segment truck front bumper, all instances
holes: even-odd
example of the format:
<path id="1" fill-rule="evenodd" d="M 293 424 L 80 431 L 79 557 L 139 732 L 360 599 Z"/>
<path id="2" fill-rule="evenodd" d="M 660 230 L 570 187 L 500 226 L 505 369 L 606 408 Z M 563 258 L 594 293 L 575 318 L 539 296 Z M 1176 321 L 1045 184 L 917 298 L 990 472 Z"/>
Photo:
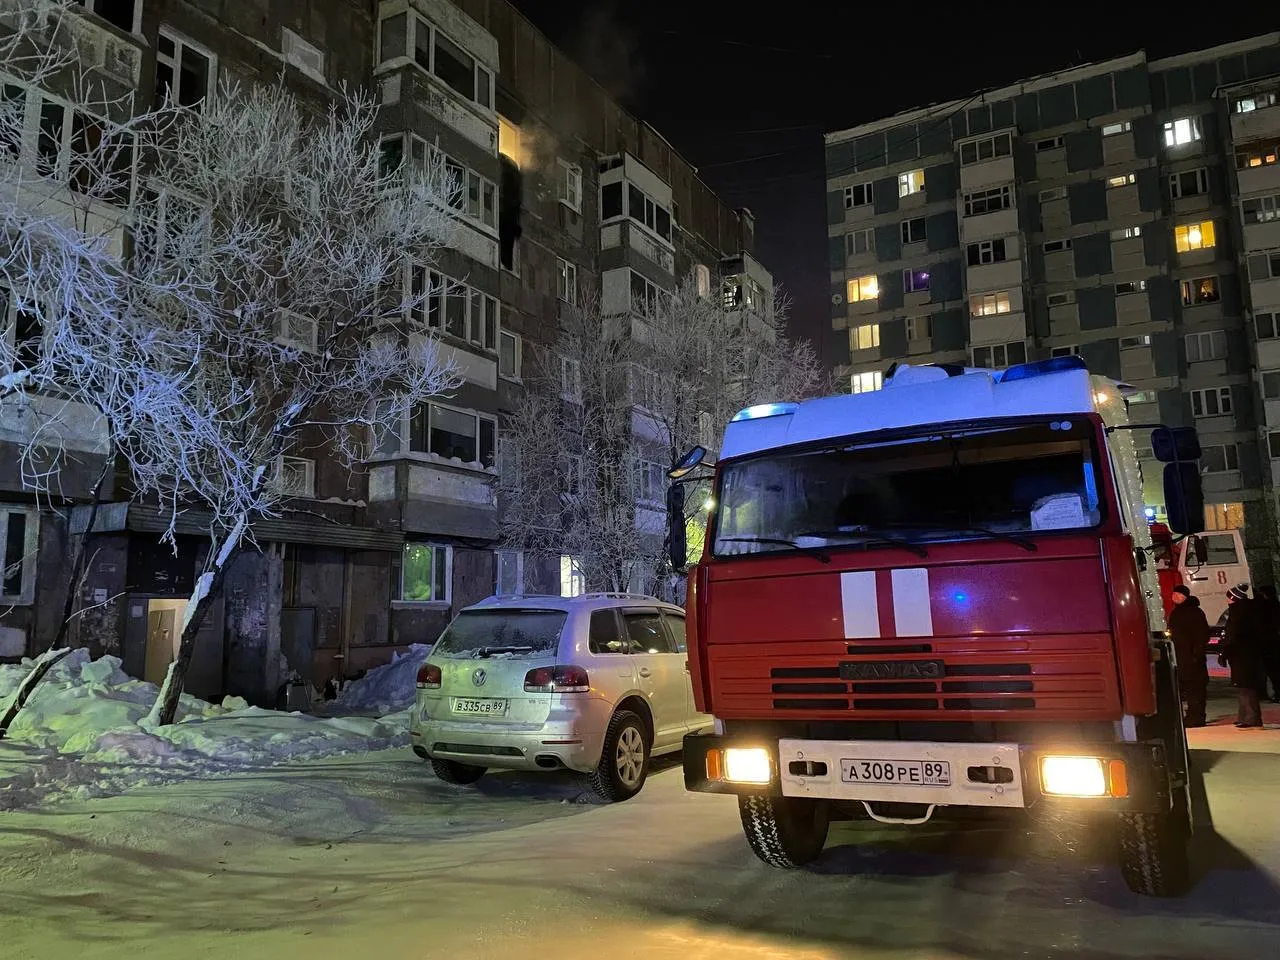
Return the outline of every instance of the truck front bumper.
<path id="1" fill-rule="evenodd" d="M 1052 743 L 1033 744 L 784 739 L 771 740 L 730 735 L 688 735 L 683 743 L 685 784 L 690 791 L 742 795 L 757 794 L 857 802 L 1020 808 L 1043 804 L 1064 805 L 1115 813 L 1156 813 L 1170 810 L 1173 788 L 1162 742 Z"/>

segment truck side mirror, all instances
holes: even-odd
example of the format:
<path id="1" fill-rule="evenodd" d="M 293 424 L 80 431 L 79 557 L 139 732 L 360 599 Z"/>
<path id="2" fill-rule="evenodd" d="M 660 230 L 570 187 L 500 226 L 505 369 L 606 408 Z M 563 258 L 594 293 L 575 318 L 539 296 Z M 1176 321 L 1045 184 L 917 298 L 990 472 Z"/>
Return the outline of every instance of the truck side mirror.
<path id="1" fill-rule="evenodd" d="M 1157 461 L 1164 463 L 1173 463 L 1181 461 L 1197 461 L 1201 455 L 1201 448 L 1196 430 L 1190 427 L 1172 427 L 1162 426 L 1153 430 L 1151 437 L 1152 451 Z"/>
<path id="2" fill-rule="evenodd" d="M 1169 526 L 1173 532 L 1184 535 L 1200 533 L 1204 528 L 1204 498 L 1199 469 L 1196 462 L 1180 461 L 1166 464 L 1163 475 L 1163 483 Z"/>
<path id="3" fill-rule="evenodd" d="M 668 472 L 668 477 L 673 480 L 682 478 L 698 466 L 702 464 L 707 452 L 705 448 L 699 445 L 692 448 L 676 461 Z"/>
<path id="4" fill-rule="evenodd" d="M 686 520 L 684 512 L 685 496 L 683 485 L 677 483 L 671 485 L 667 492 L 666 501 L 668 525 L 668 554 L 672 569 L 678 573 L 683 573 L 687 567 L 687 557 Z"/>

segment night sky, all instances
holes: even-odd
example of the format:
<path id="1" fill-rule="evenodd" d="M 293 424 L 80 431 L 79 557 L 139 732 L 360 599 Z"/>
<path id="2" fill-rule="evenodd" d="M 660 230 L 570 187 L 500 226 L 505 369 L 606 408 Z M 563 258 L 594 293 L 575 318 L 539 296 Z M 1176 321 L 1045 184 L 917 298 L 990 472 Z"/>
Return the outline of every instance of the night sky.
<path id="1" fill-rule="evenodd" d="M 748 206 L 757 217 L 758 256 L 792 296 L 792 333 L 828 343 L 828 292 L 822 134 L 934 102 L 965 97 L 981 89 L 1146 48 L 1149 60 L 1280 29 L 1280 9 L 1270 4 L 1199 4 L 1193 14 L 1179 14 L 1175 5 L 1079 4 L 875 4 L 805 0 L 772 6 L 788 17 L 766 16 L 763 5 L 685 0 L 513 0 L 514 4 L 631 111 L 654 126 L 697 168 L 707 183 L 734 206 Z M 1042 26 L 1028 23 L 1041 10 L 1058 12 Z"/>

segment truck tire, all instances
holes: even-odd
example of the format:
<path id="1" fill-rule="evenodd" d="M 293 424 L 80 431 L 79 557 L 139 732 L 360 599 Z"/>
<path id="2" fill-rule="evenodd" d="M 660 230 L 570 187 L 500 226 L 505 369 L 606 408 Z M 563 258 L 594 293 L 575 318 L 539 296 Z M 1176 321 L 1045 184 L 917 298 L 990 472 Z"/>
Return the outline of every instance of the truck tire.
<path id="1" fill-rule="evenodd" d="M 745 836 L 752 850 L 760 860 L 776 868 L 791 869 L 813 862 L 821 854 L 827 838 L 830 820 L 828 804 L 824 801 L 785 797 L 757 796 L 739 796 L 739 810 Z"/>
<path id="2" fill-rule="evenodd" d="M 600 759 L 595 769 L 588 774 L 587 781 L 592 792 L 603 802 L 612 803 L 625 801 L 638 793 L 647 779 L 650 745 L 646 725 L 636 713 L 628 710 L 620 710 L 613 715 L 605 735 Z"/>
<path id="3" fill-rule="evenodd" d="M 435 776 L 443 782 L 459 785 L 469 785 L 478 781 L 486 772 L 485 767 L 471 765 L 445 759 L 431 758 L 430 763 Z"/>
<path id="4" fill-rule="evenodd" d="M 1189 889 L 1191 877 L 1189 851 L 1190 832 L 1189 823 L 1180 803 L 1175 803 L 1171 811 L 1155 814 L 1121 814 L 1119 825 L 1119 838 L 1121 869 L 1126 884 L 1133 892 L 1154 897 L 1178 897 Z"/>

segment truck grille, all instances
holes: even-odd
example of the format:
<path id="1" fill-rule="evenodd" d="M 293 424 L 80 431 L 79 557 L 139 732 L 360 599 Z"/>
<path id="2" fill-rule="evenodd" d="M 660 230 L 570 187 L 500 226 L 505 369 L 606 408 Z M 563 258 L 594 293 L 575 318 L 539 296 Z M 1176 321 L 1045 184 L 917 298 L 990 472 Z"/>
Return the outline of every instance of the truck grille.
<path id="1" fill-rule="evenodd" d="M 946 696 L 950 694 L 991 694 L 1032 693 L 1035 689 L 1033 680 L 1008 678 L 1031 676 L 1031 663 L 978 665 L 970 664 L 945 667 L 944 680 L 905 681 L 881 680 L 832 682 L 829 678 L 839 678 L 839 668 L 771 668 L 770 673 L 772 694 L 853 694 L 852 699 L 773 699 L 774 709 L 812 710 L 819 701 L 824 709 L 883 710 L 981 710 L 1036 709 L 1034 697 L 1008 698 L 987 698 L 968 696 Z M 973 677 L 986 675 L 1001 679 L 948 679 L 955 677 Z M 912 694 L 910 698 L 887 696 L 893 694 Z"/>

